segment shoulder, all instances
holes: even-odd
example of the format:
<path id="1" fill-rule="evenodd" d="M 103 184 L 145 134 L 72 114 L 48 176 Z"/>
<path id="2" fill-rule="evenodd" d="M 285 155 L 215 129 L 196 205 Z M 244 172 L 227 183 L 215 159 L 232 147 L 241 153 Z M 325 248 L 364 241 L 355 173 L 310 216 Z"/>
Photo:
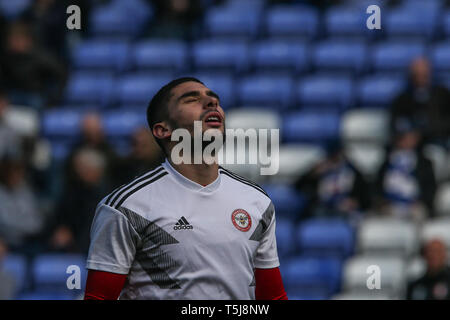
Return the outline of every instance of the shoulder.
<path id="1" fill-rule="evenodd" d="M 266 200 L 270 200 L 270 198 L 266 191 L 262 187 L 255 183 L 241 176 L 236 174 L 229 170 L 219 166 L 219 174 L 224 177 L 239 190 L 243 189 L 265 199 Z"/>
<path id="2" fill-rule="evenodd" d="M 137 195 L 144 190 L 148 191 L 152 189 L 156 184 L 161 183 L 163 177 L 169 174 L 164 167 L 160 165 L 154 169 L 143 174 L 135 178 L 131 181 L 119 187 L 114 190 L 100 201 L 99 205 L 105 205 L 111 207 L 115 209 L 119 209 L 125 202 L 130 201 L 130 199 Z"/>

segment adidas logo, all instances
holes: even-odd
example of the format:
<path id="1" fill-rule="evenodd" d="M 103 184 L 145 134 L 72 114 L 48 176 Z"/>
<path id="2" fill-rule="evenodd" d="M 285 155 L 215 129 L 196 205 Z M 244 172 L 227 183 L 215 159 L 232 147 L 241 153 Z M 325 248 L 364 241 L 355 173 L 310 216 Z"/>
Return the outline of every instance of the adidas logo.
<path id="1" fill-rule="evenodd" d="M 173 228 L 175 230 L 192 229 L 193 229 L 193 226 L 190 224 L 189 223 L 183 215 L 178 221 Z"/>

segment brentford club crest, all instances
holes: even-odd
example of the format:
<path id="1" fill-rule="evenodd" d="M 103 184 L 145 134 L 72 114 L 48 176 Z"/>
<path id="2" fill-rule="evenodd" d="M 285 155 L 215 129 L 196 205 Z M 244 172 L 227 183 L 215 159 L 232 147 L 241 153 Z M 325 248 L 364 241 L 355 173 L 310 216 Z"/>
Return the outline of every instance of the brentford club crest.
<path id="1" fill-rule="evenodd" d="M 232 222 L 235 227 L 239 230 L 243 232 L 247 232 L 251 227 L 252 221 L 249 213 L 242 209 L 238 209 L 234 210 L 231 216 Z"/>

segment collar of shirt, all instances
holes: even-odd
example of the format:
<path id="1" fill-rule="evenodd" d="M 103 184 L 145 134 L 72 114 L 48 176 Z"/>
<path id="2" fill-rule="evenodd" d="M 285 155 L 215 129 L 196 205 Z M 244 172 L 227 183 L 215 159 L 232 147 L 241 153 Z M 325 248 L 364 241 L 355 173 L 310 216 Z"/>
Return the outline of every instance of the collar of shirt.
<path id="1" fill-rule="evenodd" d="M 220 185 L 221 181 L 221 176 L 218 172 L 218 177 L 211 183 L 206 186 L 202 186 L 202 185 L 187 178 L 177 171 L 169 162 L 167 157 L 165 161 L 162 165 L 167 171 L 174 180 L 190 190 L 197 191 L 203 193 L 211 193 L 218 189 Z"/>

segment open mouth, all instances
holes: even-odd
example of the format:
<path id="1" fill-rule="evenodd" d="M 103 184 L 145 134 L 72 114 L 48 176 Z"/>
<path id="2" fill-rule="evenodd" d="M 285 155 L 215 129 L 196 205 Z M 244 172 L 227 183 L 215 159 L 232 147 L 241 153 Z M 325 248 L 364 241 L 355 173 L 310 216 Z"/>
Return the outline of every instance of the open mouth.
<path id="1" fill-rule="evenodd" d="M 219 112 L 209 112 L 204 118 L 205 123 L 212 126 L 220 126 L 222 123 L 222 117 Z"/>

